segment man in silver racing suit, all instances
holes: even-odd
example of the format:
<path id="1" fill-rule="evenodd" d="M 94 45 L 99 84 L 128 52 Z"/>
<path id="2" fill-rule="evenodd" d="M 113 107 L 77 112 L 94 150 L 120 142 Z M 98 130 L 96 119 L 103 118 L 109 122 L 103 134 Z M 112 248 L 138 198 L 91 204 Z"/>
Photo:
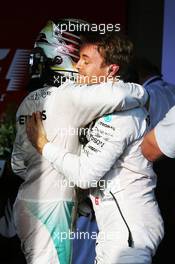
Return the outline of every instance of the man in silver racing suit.
<path id="1" fill-rule="evenodd" d="M 14 172 L 24 179 L 24 181 L 19 190 L 14 207 L 15 222 L 18 234 L 21 240 L 23 250 L 28 264 L 69 264 L 71 260 L 71 241 L 68 236 L 71 225 L 72 211 L 74 204 L 74 188 L 70 187 L 69 181 L 65 182 L 65 177 L 54 169 L 48 161 L 39 154 L 31 144 L 27 138 L 25 127 L 27 116 L 32 114 L 32 112 L 40 111 L 43 122 L 49 141 L 57 146 L 61 146 L 69 151 L 76 154 L 80 153 L 77 129 L 83 127 L 96 118 L 110 112 L 123 110 L 144 104 L 147 98 L 143 88 L 141 86 L 132 84 L 125 84 L 121 81 L 115 82 L 109 81 L 91 85 L 78 84 L 69 80 L 58 88 L 56 87 L 48 87 L 40 89 L 31 93 L 24 99 L 17 112 L 17 132 L 12 155 L 12 167 Z M 46 52 L 48 56 L 55 49 L 57 60 L 60 55 L 64 54 L 67 46 L 68 51 L 70 47 L 65 45 L 63 49 L 59 42 L 59 34 L 58 29 L 53 22 L 49 22 L 46 27 L 42 30 L 40 38 L 37 42 L 37 45 L 44 49 L 46 44 L 47 49 Z M 66 60 L 72 57 L 67 55 Z M 51 47 L 48 52 L 49 42 Z M 54 44 L 57 43 L 57 48 Z M 58 70 L 60 71 L 61 65 Z"/>

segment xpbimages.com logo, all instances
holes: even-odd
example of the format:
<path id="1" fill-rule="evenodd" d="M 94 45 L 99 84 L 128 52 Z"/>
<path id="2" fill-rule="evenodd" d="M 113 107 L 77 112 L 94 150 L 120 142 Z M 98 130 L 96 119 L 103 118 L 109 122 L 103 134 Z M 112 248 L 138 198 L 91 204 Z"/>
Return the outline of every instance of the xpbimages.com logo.
<path id="1" fill-rule="evenodd" d="M 117 75 L 113 77 L 111 76 L 107 77 L 102 75 L 103 76 L 90 76 L 80 75 L 77 73 L 73 75 L 68 73 L 66 76 L 62 75 L 61 74 L 56 76 L 54 74 L 53 79 L 54 85 L 61 85 L 65 83 L 65 81 L 70 82 L 70 83 L 75 82 L 75 83 L 80 85 L 87 84 L 91 84 L 104 83 L 110 81 L 114 81 L 112 82 L 119 81 L 120 79 L 120 75 Z"/>
<path id="2" fill-rule="evenodd" d="M 60 189 L 63 188 L 76 188 L 74 187 L 79 186 L 83 189 L 95 188 L 101 191 L 105 191 L 107 187 L 112 185 L 112 180 L 106 180 L 102 179 L 98 180 L 85 181 L 84 179 L 80 180 L 78 180 L 75 182 L 74 182 L 70 180 L 64 179 L 61 181 L 55 182 L 53 186 Z"/>
<path id="3" fill-rule="evenodd" d="M 71 240 L 75 239 L 84 240 L 97 240 L 97 238 L 101 241 L 108 241 L 117 237 L 118 233 L 114 231 L 115 232 L 106 232 L 100 231 L 99 233 L 95 231 L 90 232 L 88 231 L 79 231 L 79 229 L 75 230 L 77 231 L 70 231 L 70 230 L 66 232 L 58 232 L 54 231 L 52 235 L 54 241 L 58 240 L 60 242 L 61 240 L 61 242 L 65 240 Z"/>
<path id="4" fill-rule="evenodd" d="M 70 21 L 67 23 L 63 23 L 57 26 L 58 30 L 62 33 L 66 31 L 72 32 L 76 31 L 81 32 L 97 32 L 97 31 L 101 34 L 106 34 L 104 33 L 109 32 L 116 31 L 117 32 L 121 30 L 120 24 L 108 24 L 102 23 L 98 24 L 94 23 L 88 24 L 90 23 L 82 23 L 78 24 L 72 23 Z"/>

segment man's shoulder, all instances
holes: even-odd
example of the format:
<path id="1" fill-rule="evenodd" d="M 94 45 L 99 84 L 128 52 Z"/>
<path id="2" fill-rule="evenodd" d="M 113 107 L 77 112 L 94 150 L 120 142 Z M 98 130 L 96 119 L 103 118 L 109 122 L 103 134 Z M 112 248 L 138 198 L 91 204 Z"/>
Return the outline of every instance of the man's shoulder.
<path id="1" fill-rule="evenodd" d="M 34 91 L 29 94 L 28 95 L 26 98 L 26 100 L 30 100 L 33 101 L 42 99 L 46 99 L 45 98 L 50 96 L 53 91 L 54 91 L 56 87 L 42 87 L 44 88 L 40 88 Z"/>
<path id="2" fill-rule="evenodd" d="M 135 108 L 125 111 L 116 112 L 109 114 L 105 115 L 96 120 L 96 125 L 98 125 L 102 126 L 106 128 L 116 127 L 120 126 L 127 127 L 134 127 L 138 125 L 139 122 L 140 124 L 140 126 L 145 119 L 146 121 L 147 113 L 147 112 L 145 108 L 141 108 L 139 108 L 141 107 Z"/>
<path id="3" fill-rule="evenodd" d="M 24 105 L 30 104 L 34 103 L 34 104 L 40 101 L 48 99 L 54 94 L 56 94 L 58 90 L 58 87 L 50 87 L 46 86 L 48 87 L 43 87 L 35 90 L 35 91 L 30 92 L 24 99 L 21 104 L 21 106 Z"/>
<path id="4" fill-rule="evenodd" d="M 148 115 L 148 113 L 145 107 L 137 107 L 130 109 L 126 110 L 112 113 L 111 116 L 112 116 L 114 120 L 126 118 L 134 119 L 137 118 L 146 118 L 144 117 Z"/>

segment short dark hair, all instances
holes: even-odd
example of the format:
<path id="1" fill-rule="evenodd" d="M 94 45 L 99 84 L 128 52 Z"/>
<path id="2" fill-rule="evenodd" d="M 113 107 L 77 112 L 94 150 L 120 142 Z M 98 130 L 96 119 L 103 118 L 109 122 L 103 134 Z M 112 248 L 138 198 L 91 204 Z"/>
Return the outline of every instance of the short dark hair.
<path id="1" fill-rule="evenodd" d="M 122 73 L 131 61 L 133 57 L 134 50 L 133 48 L 133 44 L 128 38 L 128 37 L 118 32 L 112 31 L 113 32 L 108 32 L 104 34 L 101 34 L 97 32 L 87 33 L 83 35 L 82 40 L 82 44 L 92 44 L 97 45 L 98 50 L 101 55 L 104 59 L 104 64 L 108 65 L 112 64 L 116 64 L 119 66 L 119 70 L 117 74 L 121 75 Z"/>

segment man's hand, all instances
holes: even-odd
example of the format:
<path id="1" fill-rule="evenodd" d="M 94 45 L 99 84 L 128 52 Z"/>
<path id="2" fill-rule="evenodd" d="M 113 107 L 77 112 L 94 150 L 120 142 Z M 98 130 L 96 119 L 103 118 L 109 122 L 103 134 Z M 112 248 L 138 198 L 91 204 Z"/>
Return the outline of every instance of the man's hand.
<path id="1" fill-rule="evenodd" d="M 32 144 L 37 150 L 41 155 L 43 149 L 45 144 L 48 143 L 48 142 L 45 130 L 42 123 L 42 120 L 40 112 L 35 112 L 37 113 L 33 113 L 31 117 L 28 116 L 27 118 L 26 127 L 26 131 L 28 138 Z"/>

